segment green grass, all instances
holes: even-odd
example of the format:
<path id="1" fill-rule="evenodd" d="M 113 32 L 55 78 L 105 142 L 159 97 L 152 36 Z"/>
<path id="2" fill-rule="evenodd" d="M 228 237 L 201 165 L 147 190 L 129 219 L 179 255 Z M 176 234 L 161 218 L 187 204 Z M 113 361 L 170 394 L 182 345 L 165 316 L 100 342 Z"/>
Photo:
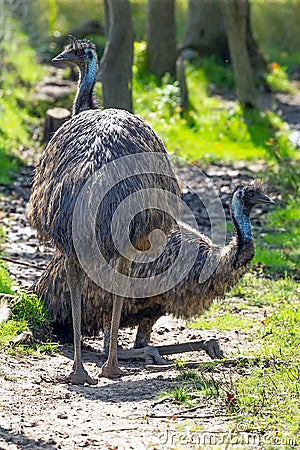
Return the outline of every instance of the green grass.
<path id="1" fill-rule="evenodd" d="M 180 93 L 178 84 L 167 75 L 162 80 L 158 80 L 145 70 L 145 43 L 136 43 L 133 87 L 135 112 L 149 122 L 165 142 L 168 151 L 191 161 L 208 161 L 213 160 L 234 161 L 238 159 L 249 160 L 263 159 L 277 162 L 277 157 L 293 158 L 300 154 L 293 149 L 289 140 L 284 122 L 271 111 L 262 112 L 258 111 L 245 112 L 237 104 L 225 102 L 209 95 L 210 89 L 210 80 L 207 76 L 213 77 L 214 83 L 230 85 L 232 77 L 231 69 L 218 65 L 213 58 L 203 59 L 201 63 L 190 65 L 187 69 L 187 80 L 190 96 L 190 107 L 188 111 L 183 111 L 180 107 Z"/>
<path id="2" fill-rule="evenodd" d="M 42 329 L 44 333 L 51 328 L 51 321 L 48 313 L 43 302 L 35 295 L 30 295 L 24 292 L 13 302 L 12 307 L 12 318 L 16 321 L 21 322 L 26 321 L 29 328 L 33 331 L 38 332 Z"/>
<path id="3" fill-rule="evenodd" d="M 250 273 L 229 293 L 226 300 L 215 305 L 213 309 L 192 325 L 200 329 L 225 330 L 232 330 L 237 322 L 239 328 L 246 336 L 243 352 L 254 358 L 244 369 L 240 367 L 238 371 L 232 370 L 219 375 L 217 370 L 209 376 L 214 382 L 216 395 L 223 404 L 224 413 L 235 414 L 235 419 L 231 420 L 230 428 L 234 422 L 243 424 L 243 431 L 262 433 L 273 433 L 279 437 L 287 436 L 291 438 L 300 438 L 300 364 L 298 356 L 300 352 L 300 289 L 298 284 L 288 277 L 277 280 L 262 278 L 256 278 Z M 177 384 L 184 387 L 186 395 L 190 394 L 197 395 L 197 379 L 204 375 L 198 371 L 185 371 L 178 377 Z M 252 325 L 250 329 L 240 318 L 243 312 L 253 313 Z M 194 382 L 187 388 L 186 381 Z"/>
<path id="4" fill-rule="evenodd" d="M 205 330 L 214 329 L 223 331 L 240 330 L 240 329 L 247 330 L 254 326 L 253 321 L 254 320 L 242 315 L 242 310 L 240 315 L 236 315 L 232 314 L 230 310 L 227 310 L 223 308 L 220 310 L 219 304 L 214 304 L 207 313 L 194 321 L 190 325 L 191 328 L 201 329 Z"/>
<path id="5" fill-rule="evenodd" d="M 7 15 L 5 24 L 6 30 L 0 42 L 1 62 L 0 89 L 0 184 L 9 184 L 11 181 L 11 176 L 18 168 L 22 161 L 21 149 L 25 147 L 34 145 L 31 139 L 31 132 L 32 126 L 37 124 L 39 119 L 32 114 L 36 113 L 33 99 L 31 99 L 34 87 L 45 73 L 44 68 L 37 64 L 37 58 L 29 43 L 27 36 L 21 31 L 21 27 Z"/>
<path id="6" fill-rule="evenodd" d="M 44 352 L 53 352 L 58 350 L 58 343 L 52 343 L 50 339 L 51 337 L 51 320 L 45 306 L 41 300 L 36 296 L 22 291 L 20 294 L 14 294 L 11 300 L 8 304 L 10 309 L 10 315 L 9 319 L 0 322 L 0 349 L 7 351 L 11 354 L 21 353 Z M 0 293 L 13 294 L 13 283 L 7 271 L 4 267 L 0 266 Z M 32 344 L 28 345 L 19 344 L 15 345 L 10 344 L 16 336 L 27 330 L 31 330 L 34 334 L 35 338 Z"/>
<path id="7" fill-rule="evenodd" d="M 241 378 L 237 383 L 236 388 L 237 404 L 240 414 L 246 417 L 250 428 L 257 429 L 262 432 L 269 431 L 275 431 L 281 434 L 288 433 L 293 436 L 300 436 L 300 407 L 299 403 L 300 393 L 300 362 L 296 355 L 300 355 L 300 312 L 299 291 L 288 299 L 283 295 L 274 302 L 266 320 L 264 329 L 258 330 L 257 341 L 261 344 L 257 355 L 262 361 L 267 359 L 271 363 L 267 365 L 263 364 L 253 367 L 249 375 Z M 295 292 L 298 289 L 295 283 Z"/>
<path id="8" fill-rule="evenodd" d="M 8 294 L 12 294 L 13 292 L 12 290 L 13 282 L 6 268 L 0 259 L 0 293 Z"/>
<path id="9" fill-rule="evenodd" d="M 299 270 L 300 252 L 300 200 L 298 196 L 294 197 L 290 196 L 285 207 L 279 207 L 268 213 L 264 218 L 265 225 L 264 228 L 264 236 L 257 239 L 257 246 L 253 264 L 262 263 L 267 271 L 272 272 L 279 272 L 283 273 L 287 271 L 292 274 Z"/>
<path id="10" fill-rule="evenodd" d="M 270 67 L 270 71 L 266 75 L 266 80 L 269 87 L 275 92 L 282 92 L 292 94 L 296 94 L 296 89 L 292 85 L 289 80 L 287 72 L 287 66 L 281 66 L 277 63 L 273 62 Z"/>

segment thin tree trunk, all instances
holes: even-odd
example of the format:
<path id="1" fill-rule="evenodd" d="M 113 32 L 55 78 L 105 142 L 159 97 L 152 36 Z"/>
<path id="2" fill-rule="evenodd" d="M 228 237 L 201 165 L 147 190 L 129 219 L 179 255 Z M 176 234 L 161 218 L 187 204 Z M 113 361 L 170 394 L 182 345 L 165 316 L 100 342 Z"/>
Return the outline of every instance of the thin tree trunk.
<path id="1" fill-rule="evenodd" d="M 187 19 L 184 36 L 181 45 L 181 49 L 190 48 L 194 50 L 202 56 L 206 56 L 215 55 L 224 60 L 229 58 L 229 52 L 222 13 L 222 0 L 189 0 L 188 6 Z"/>
<path id="2" fill-rule="evenodd" d="M 101 78 L 103 85 L 103 104 L 105 108 L 113 107 L 132 111 L 132 74 L 133 52 L 133 28 L 129 0 L 108 0 L 104 3 L 107 9 L 106 16 L 108 19 L 108 30 L 107 41 L 103 56 L 100 62 L 101 74 Z"/>
<path id="3" fill-rule="evenodd" d="M 181 50 L 188 48 L 195 50 L 199 55 L 204 56 L 216 55 L 224 61 L 230 59 L 230 55 L 226 30 L 224 21 L 222 5 L 225 0 L 189 0 L 186 26 L 183 40 L 180 46 Z M 247 11 L 246 40 L 251 63 L 256 79 L 264 78 L 264 75 L 267 69 L 267 64 L 261 51 L 253 35 L 251 23 L 251 19 L 250 2 L 247 0 L 245 7 Z"/>
<path id="4" fill-rule="evenodd" d="M 253 68 L 255 79 L 260 79 L 265 80 L 265 74 L 268 70 L 268 65 L 266 60 L 253 34 L 251 20 L 251 9 L 250 11 L 251 6 L 249 0 L 247 0 L 247 31 L 246 40 L 252 68 Z"/>
<path id="5" fill-rule="evenodd" d="M 237 96 L 240 103 L 245 107 L 256 108 L 256 90 L 254 80 L 254 76 L 247 46 L 247 28 L 248 6 L 247 0 L 223 0 L 224 19 L 234 74 L 237 92 Z"/>
<path id="6" fill-rule="evenodd" d="M 147 62 L 149 70 L 160 77 L 166 73 L 175 74 L 176 53 L 176 38 L 175 15 L 175 0 L 148 0 L 147 38 Z"/>

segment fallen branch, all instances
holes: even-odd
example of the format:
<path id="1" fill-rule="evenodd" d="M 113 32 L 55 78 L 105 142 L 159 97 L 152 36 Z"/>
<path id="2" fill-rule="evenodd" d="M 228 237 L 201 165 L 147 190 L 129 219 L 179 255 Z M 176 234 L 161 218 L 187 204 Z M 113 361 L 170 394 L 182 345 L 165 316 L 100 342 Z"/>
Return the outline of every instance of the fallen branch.
<path id="1" fill-rule="evenodd" d="M 134 431 L 138 429 L 138 427 L 132 427 L 130 428 L 120 428 L 116 429 L 112 428 L 104 430 L 101 430 L 101 433 L 110 432 L 115 432 L 130 431 Z"/>
<path id="2" fill-rule="evenodd" d="M 219 417 L 227 417 L 230 419 L 236 416 L 232 415 L 229 415 L 225 413 L 217 413 L 213 414 L 197 415 L 198 416 L 193 415 L 189 415 L 183 414 L 179 412 L 180 413 L 175 413 L 171 415 L 161 415 L 151 414 L 147 415 L 147 418 L 160 419 L 184 418 L 191 419 L 207 419 Z"/>
<path id="3" fill-rule="evenodd" d="M 189 361 L 183 362 L 182 369 L 187 368 L 191 369 L 196 368 L 207 369 L 219 365 L 223 365 L 227 367 L 230 366 L 236 366 L 240 364 L 253 363 L 257 362 L 257 358 L 247 357 L 240 357 L 238 358 L 225 358 L 221 360 L 203 361 Z M 175 364 L 165 365 L 164 366 L 153 364 L 154 365 L 147 364 L 149 365 L 145 365 L 145 369 L 155 371 L 162 371 L 171 369 L 179 367 Z"/>
<path id="4" fill-rule="evenodd" d="M 15 295 L 11 294 L 4 293 L 0 293 L 0 298 L 15 298 Z"/>
<path id="5" fill-rule="evenodd" d="M 10 257 L 5 256 L 1 256 L 1 259 L 8 262 L 26 267 L 32 267 L 38 270 L 45 270 L 46 268 L 46 266 L 40 266 L 33 263 L 26 262 L 20 261 Z"/>

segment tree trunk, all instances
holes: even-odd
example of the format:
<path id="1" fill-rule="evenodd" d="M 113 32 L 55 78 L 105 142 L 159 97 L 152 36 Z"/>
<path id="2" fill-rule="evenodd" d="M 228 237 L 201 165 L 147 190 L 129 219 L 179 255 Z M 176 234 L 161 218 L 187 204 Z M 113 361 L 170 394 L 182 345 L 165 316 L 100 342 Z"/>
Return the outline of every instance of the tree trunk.
<path id="1" fill-rule="evenodd" d="M 181 45 L 181 49 L 190 48 L 196 51 L 202 56 L 218 55 L 223 60 L 229 59 L 229 52 L 224 24 L 221 0 L 189 0 L 186 26 L 183 40 Z"/>
<path id="2" fill-rule="evenodd" d="M 247 30 L 246 41 L 251 63 L 254 73 L 256 79 L 261 79 L 265 80 L 265 74 L 268 69 L 268 65 L 258 45 L 258 44 L 253 35 L 251 20 L 251 15 L 250 4 L 249 0 L 247 0 Z"/>
<path id="3" fill-rule="evenodd" d="M 160 77 L 169 72 L 171 75 L 175 75 L 176 52 L 176 38 L 175 15 L 175 4 L 174 0 L 148 0 L 147 36 L 147 64 L 150 71 Z"/>
<path id="4" fill-rule="evenodd" d="M 247 0 L 224 0 L 223 4 L 224 18 L 232 63 L 233 67 L 238 99 L 242 106 L 251 108 L 256 107 L 256 92 L 252 67 L 247 46 L 247 20 L 249 9 Z"/>
<path id="5" fill-rule="evenodd" d="M 103 87 L 103 104 L 105 108 L 113 107 L 132 111 L 132 74 L 133 52 L 133 28 L 129 0 L 107 0 L 104 5 L 109 9 L 105 12 L 109 22 L 108 29 L 107 41 L 103 56 L 100 62 L 101 75 L 101 79 Z"/>
<path id="6" fill-rule="evenodd" d="M 187 22 L 184 37 L 181 46 L 182 50 L 188 48 L 195 50 L 201 56 L 206 56 L 215 55 L 224 61 L 230 59 L 230 55 L 226 30 L 224 21 L 222 4 L 225 0 L 189 0 Z M 246 39 L 248 51 L 250 56 L 251 64 L 254 70 L 256 78 L 263 78 L 267 68 L 267 64 L 253 35 L 251 24 L 250 3 L 246 0 L 245 13 L 247 17 L 246 22 Z"/>

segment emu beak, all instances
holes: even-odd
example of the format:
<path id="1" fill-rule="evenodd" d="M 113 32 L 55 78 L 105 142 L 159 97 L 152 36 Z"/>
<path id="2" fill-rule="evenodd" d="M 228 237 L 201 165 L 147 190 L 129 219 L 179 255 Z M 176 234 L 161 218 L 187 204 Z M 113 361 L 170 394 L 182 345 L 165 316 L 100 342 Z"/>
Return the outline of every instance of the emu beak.
<path id="1" fill-rule="evenodd" d="M 253 200 L 254 200 L 256 204 L 275 204 L 275 202 L 268 196 L 264 194 L 259 194 L 261 195 L 257 195 Z"/>
<path id="2" fill-rule="evenodd" d="M 64 51 L 58 55 L 51 60 L 51 62 L 74 62 L 75 60 L 75 58 L 68 52 Z"/>

